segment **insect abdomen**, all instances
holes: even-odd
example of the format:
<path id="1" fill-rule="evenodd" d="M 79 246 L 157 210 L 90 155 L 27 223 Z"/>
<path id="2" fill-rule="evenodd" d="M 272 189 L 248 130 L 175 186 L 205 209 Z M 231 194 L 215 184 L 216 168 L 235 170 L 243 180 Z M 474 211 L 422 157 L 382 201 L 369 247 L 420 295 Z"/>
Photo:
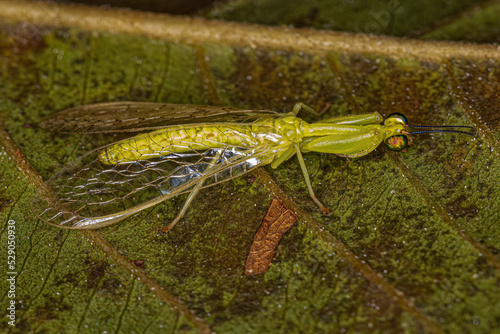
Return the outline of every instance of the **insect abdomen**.
<path id="1" fill-rule="evenodd" d="M 220 148 L 230 145 L 245 147 L 253 146 L 259 143 L 259 136 L 255 136 L 252 126 L 246 125 L 224 125 L 199 126 L 193 125 L 189 126 L 175 127 L 167 128 L 140 135 L 121 141 L 110 146 L 103 150 L 100 154 L 100 160 L 107 164 L 117 164 L 150 159 L 171 154 L 188 152 L 193 151 L 206 150 L 212 148 Z"/>

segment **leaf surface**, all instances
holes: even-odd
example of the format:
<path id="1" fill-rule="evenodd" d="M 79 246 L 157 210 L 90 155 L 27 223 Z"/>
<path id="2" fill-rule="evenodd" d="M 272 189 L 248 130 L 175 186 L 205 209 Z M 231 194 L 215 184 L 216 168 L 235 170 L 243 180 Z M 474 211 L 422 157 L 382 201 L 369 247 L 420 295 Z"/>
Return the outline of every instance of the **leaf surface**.
<path id="1" fill-rule="evenodd" d="M 2 120 L 0 171 L 1 245 L 7 245 L 9 220 L 16 223 L 16 327 L 10 326 L 4 309 L 0 328 L 12 332 L 206 332 L 404 332 L 491 332 L 499 328 L 500 156 L 500 55 L 495 44 L 463 44 L 220 22 L 87 7 L 2 2 L 0 42 L 0 113 Z M 184 219 L 166 235 L 160 232 L 173 219 L 187 197 L 181 196 L 112 226 L 89 232 L 61 230 L 37 220 L 28 207 L 40 175 L 45 180 L 71 161 L 95 147 L 120 138 L 97 135 L 63 135 L 46 132 L 36 125 L 45 117 L 65 108 L 91 103 L 126 100 L 191 104 L 207 104 L 252 109 L 290 111 L 297 101 L 325 111 L 324 117 L 378 111 L 383 114 L 403 112 L 413 124 L 445 124 L 472 125 L 479 131 L 476 138 L 447 134 L 421 135 L 407 153 L 395 154 L 381 147 L 366 157 L 349 161 L 340 157 L 310 153 L 304 156 L 316 195 L 333 213 L 323 216 L 309 197 L 297 160 L 291 159 L 274 171 L 270 167 L 207 189 L 196 198 Z M 403 4 L 404 12 L 390 15 L 392 27 L 379 33 L 439 39 L 496 42 L 486 28 L 481 37 L 471 37 L 458 27 L 484 27 L 492 15 L 500 16 L 496 2 L 483 6 L 477 15 L 468 15 L 472 1 L 444 10 L 434 9 L 432 22 L 415 18 L 426 16 Z M 270 270 L 264 275 L 244 276 L 244 263 L 254 236 L 274 194 L 299 215 L 299 223 L 283 237 Z M 300 15 L 305 26 L 352 31 L 356 22 L 327 26 L 320 15 Z M 277 11 L 269 18 L 256 23 L 301 25 Z M 376 20 L 369 12 L 386 10 L 373 4 L 358 17 L 360 27 Z M 225 15 L 245 10 L 244 5 L 220 12 Z M 337 7 L 337 11 L 352 15 L 356 10 Z M 2 306 L 10 302 L 7 292 L 2 292 Z M 270 14 L 279 5 L 265 7 Z M 318 118 L 304 114 L 307 122 Z"/>

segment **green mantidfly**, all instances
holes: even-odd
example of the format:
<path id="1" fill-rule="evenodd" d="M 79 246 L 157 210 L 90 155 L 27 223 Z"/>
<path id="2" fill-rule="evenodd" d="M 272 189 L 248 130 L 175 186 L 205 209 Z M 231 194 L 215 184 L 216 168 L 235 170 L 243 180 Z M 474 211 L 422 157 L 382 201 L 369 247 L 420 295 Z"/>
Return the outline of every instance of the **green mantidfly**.
<path id="1" fill-rule="evenodd" d="M 419 133 L 440 132 L 449 132 L 474 135 L 473 128 L 468 126 L 421 126 L 409 125 L 406 117 L 399 113 L 391 114 L 384 120 L 378 112 L 332 118 L 309 124 L 296 115 L 302 109 L 317 114 L 313 109 L 301 103 L 296 104 L 291 113 L 282 114 L 263 110 L 245 110 L 221 107 L 135 102 L 116 102 L 86 105 L 62 111 L 41 123 L 42 128 L 61 132 L 102 133 L 126 132 L 139 133 L 134 136 L 91 151 L 66 166 L 43 185 L 32 200 L 32 208 L 38 217 L 50 224 L 65 228 L 80 229 L 98 228 L 115 223 L 166 200 L 184 193 L 189 194 L 182 209 L 166 229 L 171 229 L 182 217 L 200 189 L 234 178 L 260 166 L 270 164 L 274 169 L 296 154 L 311 198 L 325 214 L 330 211 L 315 197 L 302 153 L 307 152 L 329 153 L 350 158 L 361 157 L 371 152 L 383 142 L 390 150 L 403 151 L 412 141 L 412 135 Z M 412 127 L 420 127 L 425 129 L 410 133 Z"/>

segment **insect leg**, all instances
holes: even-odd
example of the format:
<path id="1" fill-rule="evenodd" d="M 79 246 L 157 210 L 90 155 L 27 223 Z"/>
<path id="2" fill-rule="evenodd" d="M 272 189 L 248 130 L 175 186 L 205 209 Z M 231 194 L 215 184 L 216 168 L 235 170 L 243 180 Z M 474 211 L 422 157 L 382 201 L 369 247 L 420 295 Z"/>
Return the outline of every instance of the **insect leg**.
<path id="1" fill-rule="evenodd" d="M 358 115 L 352 115 L 342 116 L 326 119 L 321 120 L 320 123 L 332 123 L 342 125 L 357 125 L 378 124 L 383 121 L 383 117 L 377 112 Z M 292 113 L 296 116 L 301 109 L 305 110 L 315 116 L 322 116 L 323 112 L 316 112 L 313 108 L 306 105 L 302 103 L 296 103 L 293 109 Z"/>
<path id="2" fill-rule="evenodd" d="M 299 102 L 300 103 L 295 104 L 294 109 L 293 107 L 292 113 L 296 116 L 301 109 L 303 109 L 312 114 L 316 116 L 321 116 L 322 113 L 320 113 L 316 111 L 311 107 Z"/>
<path id="3" fill-rule="evenodd" d="M 277 168 L 280 164 L 287 160 L 295 154 L 295 150 L 294 146 L 290 145 L 290 147 L 283 153 L 272 162 L 271 166 L 273 169 Z"/>
<path id="4" fill-rule="evenodd" d="M 297 157 L 298 157 L 299 164 L 302 170 L 306 184 L 308 188 L 309 193 L 311 197 L 314 201 L 320 208 L 325 214 L 329 214 L 330 210 L 327 208 L 315 197 L 314 192 L 312 188 L 310 180 L 304 160 L 302 154 L 298 145 L 295 145 Z"/>
<path id="5" fill-rule="evenodd" d="M 190 193 L 186 201 L 176 217 L 167 227 L 162 228 L 163 233 L 164 232 L 168 232 L 169 231 L 182 219 L 191 203 L 201 188 L 204 182 L 204 180 L 200 180 L 193 189 Z M 223 152 L 218 152 L 214 157 L 213 159 L 214 163 L 207 167 L 205 171 L 206 172 L 213 168 L 217 163 L 222 153 Z"/>
<path id="6" fill-rule="evenodd" d="M 164 233 L 169 231 L 182 219 L 191 203 L 199 191 L 204 182 L 204 180 L 202 180 L 198 182 L 194 188 L 190 193 L 186 201 L 176 217 L 168 226 L 161 229 Z"/>
<path id="7" fill-rule="evenodd" d="M 319 121 L 319 123 L 331 123 L 341 125 L 361 125 L 378 124 L 383 121 L 383 117 L 377 112 L 364 114 L 356 115 L 350 115 L 337 117 L 326 119 Z"/>

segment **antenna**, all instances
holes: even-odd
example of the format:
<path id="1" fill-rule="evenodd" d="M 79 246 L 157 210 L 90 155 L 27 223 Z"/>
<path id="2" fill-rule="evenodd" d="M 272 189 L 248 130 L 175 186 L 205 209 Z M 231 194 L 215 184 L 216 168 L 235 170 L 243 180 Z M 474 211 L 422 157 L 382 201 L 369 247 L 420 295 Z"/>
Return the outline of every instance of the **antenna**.
<path id="1" fill-rule="evenodd" d="M 477 133 L 476 132 L 474 128 L 469 126 L 457 126 L 451 125 L 437 126 L 415 125 L 406 125 L 407 127 L 418 128 L 426 128 L 429 130 L 422 130 L 414 132 L 411 132 L 411 135 L 415 134 L 426 133 L 435 133 L 439 132 L 446 133 L 453 133 L 464 134 L 473 136 Z M 468 129 L 472 131 L 474 132 L 468 132 L 459 130 L 455 130 L 452 128 L 457 128 Z M 437 128 L 439 129 L 434 129 Z"/>

